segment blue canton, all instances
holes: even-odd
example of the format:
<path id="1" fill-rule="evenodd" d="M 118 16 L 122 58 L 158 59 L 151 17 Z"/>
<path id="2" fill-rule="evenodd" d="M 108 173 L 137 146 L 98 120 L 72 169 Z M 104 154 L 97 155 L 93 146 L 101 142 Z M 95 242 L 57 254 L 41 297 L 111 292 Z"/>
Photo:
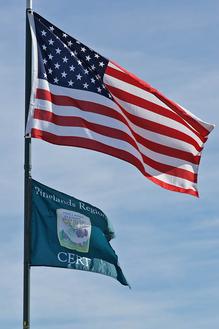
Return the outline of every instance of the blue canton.
<path id="1" fill-rule="evenodd" d="M 108 60 L 93 50 L 67 34 L 34 12 L 34 14 L 38 48 L 38 78 L 47 80 L 49 83 L 63 87 L 65 87 L 93 92 L 100 94 L 108 98 L 112 98 L 103 82 L 103 76 L 107 66 Z"/>

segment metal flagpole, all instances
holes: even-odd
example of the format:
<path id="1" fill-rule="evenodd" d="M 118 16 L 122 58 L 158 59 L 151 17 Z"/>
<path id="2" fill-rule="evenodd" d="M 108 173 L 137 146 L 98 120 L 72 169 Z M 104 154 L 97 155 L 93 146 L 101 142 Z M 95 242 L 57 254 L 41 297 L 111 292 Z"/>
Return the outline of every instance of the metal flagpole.
<path id="1" fill-rule="evenodd" d="M 31 137 L 25 137 L 24 146 L 25 151 L 24 158 L 24 253 L 23 276 L 23 329 L 30 329 L 30 232 L 31 210 Z M 26 42 L 25 79 L 25 128 L 27 121 L 28 115 L 31 90 L 31 78 L 32 46 L 31 37 L 27 13 L 30 10 L 32 10 L 32 0 L 26 0 Z"/>

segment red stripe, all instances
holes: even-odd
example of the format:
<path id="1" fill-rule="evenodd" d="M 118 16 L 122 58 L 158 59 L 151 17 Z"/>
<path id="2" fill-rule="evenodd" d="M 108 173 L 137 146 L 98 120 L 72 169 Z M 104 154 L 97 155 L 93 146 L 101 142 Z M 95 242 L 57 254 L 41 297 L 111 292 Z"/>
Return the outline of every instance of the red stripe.
<path id="1" fill-rule="evenodd" d="M 173 166 L 161 163 L 158 162 L 144 155 L 142 155 L 145 164 L 146 164 L 160 172 L 165 173 L 169 175 L 177 177 L 191 181 L 197 183 L 197 174 L 191 172 L 185 169 L 174 167 Z"/>
<path id="2" fill-rule="evenodd" d="M 117 102 L 116 102 L 120 107 L 123 111 L 123 112 L 128 118 L 131 121 L 135 124 L 144 129 L 145 129 L 176 139 L 181 140 L 192 145 L 196 148 L 196 150 L 200 152 L 202 149 L 196 141 L 190 136 L 173 128 L 168 127 L 162 124 L 151 121 L 144 118 L 140 118 L 126 111 L 124 107 L 123 107 Z M 139 97 L 126 92 L 111 86 L 107 85 L 108 88 L 113 95 L 122 100 L 131 104 L 133 104 L 139 106 L 144 107 L 145 103 L 145 101 Z"/>
<path id="3" fill-rule="evenodd" d="M 209 130 L 208 130 L 192 117 L 187 113 L 178 105 L 172 101 L 166 98 L 163 94 L 158 91 L 157 91 L 153 94 L 157 97 L 168 106 L 173 110 L 180 115 L 193 127 L 200 133 L 199 137 L 201 140 L 201 135 L 204 142 L 207 140 L 207 137 L 210 132 Z"/>
<path id="4" fill-rule="evenodd" d="M 155 183 L 168 190 L 175 191 L 192 195 L 198 197 L 198 192 L 191 189 L 182 188 L 163 182 L 152 176 L 146 173 L 143 166 L 140 161 L 131 154 L 123 150 L 119 150 L 96 141 L 84 138 L 75 137 L 59 136 L 46 132 L 36 129 L 32 129 L 31 133 L 32 137 L 42 139 L 48 142 L 59 145 L 72 146 L 90 149 L 116 157 L 130 163 L 139 169 L 143 175 Z"/>
<path id="5" fill-rule="evenodd" d="M 198 131 L 194 129 L 180 116 L 174 112 L 171 111 L 164 107 L 146 99 L 147 98 L 141 98 L 144 99 L 144 108 L 152 112 L 163 116 L 171 119 L 180 123 L 186 127 L 195 134 L 203 141 L 203 138 Z M 147 89 L 149 88 L 142 88 L 142 83 L 130 76 L 123 72 L 122 72 L 110 67 L 107 67 L 105 74 L 109 75 L 124 82 L 128 83 L 132 85 L 150 93 L 152 93 Z"/>
<path id="6" fill-rule="evenodd" d="M 136 81 L 140 84 L 142 89 L 147 91 L 153 94 L 157 97 L 169 107 L 177 113 L 186 121 L 196 130 L 204 137 L 208 135 L 211 132 L 208 130 L 197 121 L 181 108 L 181 107 L 171 100 L 167 98 L 157 90 L 141 79 L 136 76 L 117 64 L 111 61 L 114 65 L 121 69 L 126 75 L 130 77 L 131 81 Z M 107 73 L 107 71 L 109 67 L 109 65 L 106 70 Z"/>
<path id="7" fill-rule="evenodd" d="M 41 89 L 37 89 L 36 98 L 41 99 L 52 102 L 53 104 L 61 106 L 72 106 L 77 108 L 83 111 L 104 115 L 113 118 L 122 122 L 127 126 L 134 136 L 136 140 L 144 146 L 148 147 L 151 151 L 158 152 L 165 155 L 174 157 L 197 164 L 199 164 L 200 156 L 194 156 L 192 153 L 162 145 L 156 142 L 151 141 L 141 136 L 134 131 L 130 126 L 128 122 L 123 115 L 109 107 L 92 102 L 80 100 L 76 100 L 68 96 L 63 96 L 51 94 L 49 91 Z M 132 115 L 127 112 L 118 104 L 117 104 L 125 114 L 127 116 L 129 116 L 130 121 L 135 121 L 136 117 Z M 152 126 L 147 130 L 156 131 Z M 132 122 L 136 124 L 138 122 Z M 145 129 L 144 124 L 143 127 Z"/>
<path id="8" fill-rule="evenodd" d="M 83 111 L 100 114 L 103 115 L 113 118 L 117 119 L 123 122 L 128 126 L 128 123 L 126 119 L 121 114 L 114 110 L 110 107 L 93 102 L 89 101 L 81 100 L 74 99 L 73 97 L 61 95 L 56 95 L 46 90 L 42 89 L 37 89 L 36 96 L 36 98 L 48 101 L 56 105 L 61 106 L 70 106 L 75 107 Z"/>
<path id="9" fill-rule="evenodd" d="M 139 88 L 147 92 L 152 93 L 151 90 L 150 86 L 148 84 L 148 87 L 142 86 L 142 84 L 138 79 L 134 78 L 128 74 L 122 71 L 120 71 L 112 67 L 108 66 L 105 72 L 105 74 L 110 76 L 115 77 L 115 78 L 130 84 Z"/>
<path id="10" fill-rule="evenodd" d="M 150 140 L 146 139 L 141 136 L 137 134 L 135 134 L 135 139 L 144 146 L 153 151 L 161 154 L 187 161 L 197 165 L 200 163 L 200 155 L 195 156 L 192 154 L 188 152 L 169 147 L 155 142 L 151 142 Z"/>
<path id="11" fill-rule="evenodd" d="M 131 145 L 142 155 L 144 163 L 150 166 L 156 170 L 163 173 L 167 173 L 170 175 L 181 178 L 186 179 L 192 182 L 197 182 L 197 175 L 187 170 L 164 164 L 151 159 L 145 155 L 143 155 L 139 149 L 137 144 L 133 138 L 132 138 L 126 133 L 118 129 L 114 128 L 107 127 L 99 124 L 95 124 L 88 121 L 82 118 L 78 117 L 68 116 L 69 117 L 56 115 L 48 111 L 36 109 L 34 112 L 34 118 L 45 121 L 53 123 L 60 126 L 64 126 L 79 127 L 86 128 L 99 134 L 127 142 Z"/>
<path id="12" fill-rule="evenodd" d="M 48 111 L 37 109 L 35 109 L 34 114 L 34 118 L 37 119 L 46 121 L 51 122 L 57 125 L 65 127 L 65 126 L 86 128 L 95 132 L 99 134 L 113 138 L 122 140 L 127 142 L 140 152 L 140 151 L 137 144 L 133 138 L 132 138 L 125 132 L 116 128 L 113 128 L 98 124 L 89 122 L 89 121 L 80 117 L 70 116 L 60 116 Z"/>

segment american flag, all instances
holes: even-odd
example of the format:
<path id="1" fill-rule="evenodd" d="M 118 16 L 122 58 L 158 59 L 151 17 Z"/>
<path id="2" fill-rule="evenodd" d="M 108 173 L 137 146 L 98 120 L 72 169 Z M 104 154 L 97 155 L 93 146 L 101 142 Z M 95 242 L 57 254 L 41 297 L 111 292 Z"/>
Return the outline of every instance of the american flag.
<path id="1" fill-rule="evenodd" d="M 94 50 L 75 39 L 33 11 L 29 16 L 34 52 L 32 92 L 29 115 L 26 132 L 29 136 L 41 139 L 54 144 L 86 148 L 107 154 L 126 161 L 137 167 L 146 178 L 166 189 L 198 196 L 197 185 L 197 175 L 202 150 L 208 135 L 214 126 L 204 122 L 182 107 L 167 98 L 158 91 L 114 62 L 107 59 Z"/>

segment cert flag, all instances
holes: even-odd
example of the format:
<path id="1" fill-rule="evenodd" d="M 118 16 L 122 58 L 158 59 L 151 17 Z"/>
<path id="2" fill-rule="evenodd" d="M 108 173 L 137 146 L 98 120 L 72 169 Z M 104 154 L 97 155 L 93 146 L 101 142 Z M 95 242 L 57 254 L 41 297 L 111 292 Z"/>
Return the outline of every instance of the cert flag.
<path id="1" fill-rule="evenodd" d="M 131 163 L 148 179 L 166 189 L 198 196 L 197 185 L 197 177 L 201 153 L 213 125 L 208 124 L 162 94 L 157 90 L 116 63 L 108 59 L 63 31 L 36 13 L 31 13 L 29 17 L 32 36 L 34 53 L 33 64 L 33 87 L 30 105 L 30 112 L 26 132 L 33 137 L 55 144 L 86 148 L 107 154 Z"/>
<path id="2" fill-rule="evenodd" d="M 124 285 L 128 285 L 126 280 L 118 263 L 118 257 L 109 242 L 114 236 L 114 232 L 106 215 L 99 209 L 87 203 L 50 188 L 32 179 L 32 208 L 31 231 L 31 266 L 42 266 L 57 267 L 88 271 L 103 274 L 114 278 Z"/>

